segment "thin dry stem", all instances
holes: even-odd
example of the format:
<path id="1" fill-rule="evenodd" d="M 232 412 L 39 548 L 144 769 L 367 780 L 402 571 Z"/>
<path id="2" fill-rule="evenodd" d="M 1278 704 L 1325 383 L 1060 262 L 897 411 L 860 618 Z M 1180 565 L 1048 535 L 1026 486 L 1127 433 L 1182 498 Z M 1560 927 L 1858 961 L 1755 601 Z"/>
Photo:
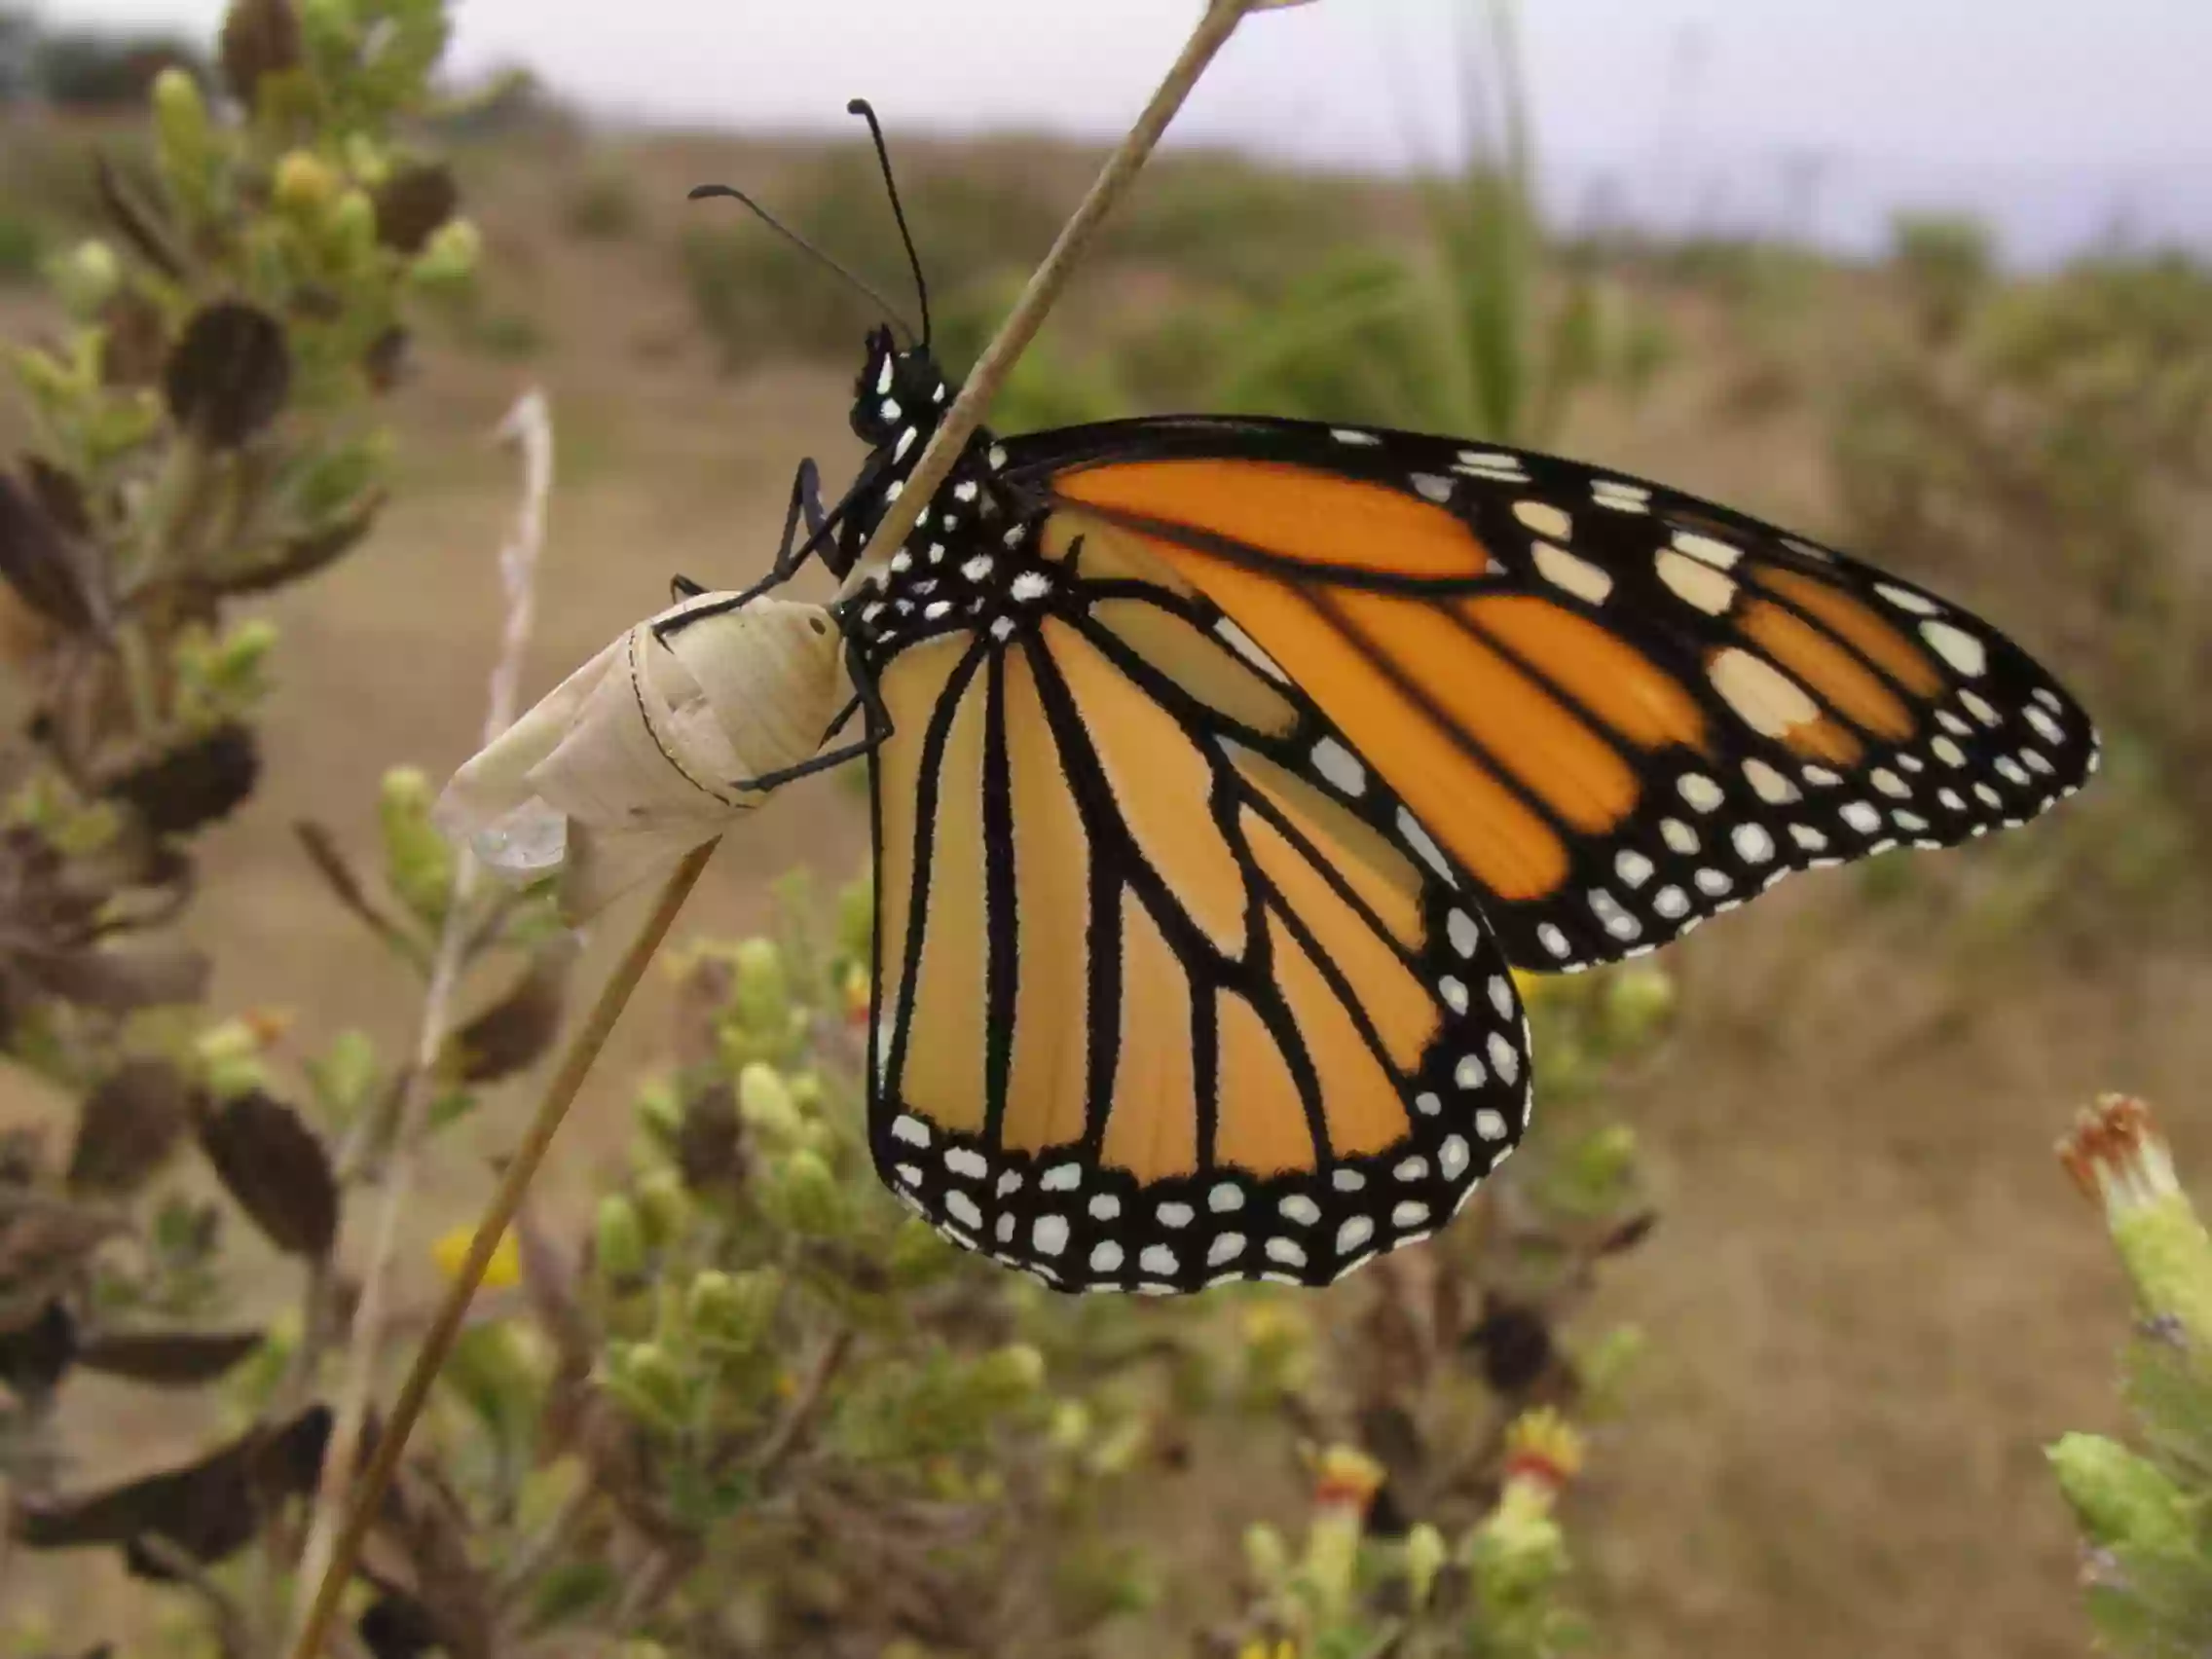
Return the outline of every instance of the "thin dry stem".
<path id="1" fill-rule="evenodd" d="M 424 1002 L 414 1061 L 395 1119 L 391 1153 L 385 1165 L 380 1210 L 352 1321 L 341 1401 L 319 1478 L 313 1514 L 300 1565 L 295 1621 L 305 1619 L 308 1590 L 322 1577 L 340 1523 L 387 1330 L 389 1283 L 404 1216 L 416 1191 L 438 1059 L 449 1038 L 454 993 L 469 955 L 469 902 L 481 873 L 475 854 L 464 846 L 458 852 L 451 897 Z M 554 438 L 547 399 L 534 387 L 520 397 L 498 428 L 498 436 L 519 448 L 523 476 L 517 522 L 498 560 L 504 600 L 501 645 L 491 679 L 484 742 L 496 740 L 516 719 L 523 667 L 535 614 L 535 574 L 543 547 L 546 511 L 553 476 Z"/>
<path id="2" fill-rule="evenodd" d="M 686 855 L 568 1050 L 478 1225 L 467 1253 L 422 1346 L 358 1482 L 292 1656 L 299 1659 L 317 1653 L 327 1636 L 374 1515 L 498 1241 L 513 1218 L 582 1082 L 719 841 L 718 837 Z"/>
<path id="3" fill-rule="evenodd" d="M 361 1479 L 290 1659 L 314 1659 L 328 1635 L 372 1519 L 500 1235 L 511 1222 L 577 1090 L 640 979 L 719 841 L 696 848 L 679 866 L 565 1056 L 475 1233 L 468 1254 L 416 1357 Z M 1213 0 L 1176 61 L 1062 232 L 977 365 L 871 539 L 864 563 L 904 540 L 921 508 L 943 480 L 1017 356 L 1033 337 L 1105 216 L 1128 187 L 1200 76 L 1247 12 L 1283 4 L 1287 0 Z"/>

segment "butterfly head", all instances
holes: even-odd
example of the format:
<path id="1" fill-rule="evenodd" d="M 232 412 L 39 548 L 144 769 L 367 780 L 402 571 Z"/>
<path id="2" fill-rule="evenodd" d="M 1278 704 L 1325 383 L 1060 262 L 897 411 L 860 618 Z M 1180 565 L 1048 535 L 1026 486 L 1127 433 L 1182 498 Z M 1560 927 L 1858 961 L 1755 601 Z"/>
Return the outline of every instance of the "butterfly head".
<path id="1" fill-rule="evenodd" d="M 949 405 L 952 390 L 925 343 L 902 350 L 890 327 L 884 325 L 868 336 L 866 364 L 856 383 L 850 421 L 854 434 L 873 448 L 893 448 L 896 461 L 903 463 L 915 459 Z"/>

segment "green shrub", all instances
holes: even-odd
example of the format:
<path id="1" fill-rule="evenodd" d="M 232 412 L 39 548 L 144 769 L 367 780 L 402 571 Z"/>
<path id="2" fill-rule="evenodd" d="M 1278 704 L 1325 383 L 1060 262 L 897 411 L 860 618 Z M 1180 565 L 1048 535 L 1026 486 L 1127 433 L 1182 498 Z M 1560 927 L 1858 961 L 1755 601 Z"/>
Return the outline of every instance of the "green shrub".
<path id="1" fill-rule="evenodd" d="M 854 359 L 863 333 L 882 320 L 882 308 L 730 202 L 697 203 L 679 243 L 680 263 L 695 314 L 728 367 L 737 368 L 779 356 L 817 358 L 843 364 Z M 1061 208 L 1015 175 L 922 169 L 902 177 L 901 190 L 939 313 L 949 314 L 977 293 L 1001 293 L 1010 275 L 1025 276 L 1057 234 Z M 779 217 L 874 287 L 896 313 L 914 322 L 911 279 L 872 150 L 836 151 L 815 167 L 792 202 L 774 205 Z"/>
<path id="2" fill-rule="evenodd" d="M 1407 252 L 1385 244 L 1349 246 L 1318 262 L 1309 257 L 1272 301 L 1251 307 L 1215 344 L 1210 402 L 1229 409 L 1415 428 L 1539 448 L 1557 431 L 1573 397 L 1603 383 L 1640 389 L 1669 355 L 1661 323 L 1636 313 L 1626 294 L 1602 276 L 1554 257 L 1538 215 L 1511 7 L 1493 0 L 1487 61 L 1470 56 L 1465 82 L 1493 90 L 1502 113 L 1495 132 L 1477 131 L 1458 175 L 1420 182 L 1425 245 Z"/>
<path id="3" fill-rule="evenodd" d="M 1124 211 L 1102 236 L 1101 262 L 1157 268 L 1198 291 L 1217 290 L 1263 302 L 1278 296 L 1313 264 L 1377 234 L 1374 188 L 1309 175 L 1286 176 L 1229 157 L 1165 157 L 1152 166 Z"/>
<path id="4" fill-rule="evenodd" d="M 1894 224 L 1892 259 L 1917 313 L 1917 322 L 1926 337 L 1941 344 L 1953 339 L 1992 285 L 1995 264 L 1993 240 L 1986 227 L 1970 218 L 1948 215 L 1904 215 Z"/>

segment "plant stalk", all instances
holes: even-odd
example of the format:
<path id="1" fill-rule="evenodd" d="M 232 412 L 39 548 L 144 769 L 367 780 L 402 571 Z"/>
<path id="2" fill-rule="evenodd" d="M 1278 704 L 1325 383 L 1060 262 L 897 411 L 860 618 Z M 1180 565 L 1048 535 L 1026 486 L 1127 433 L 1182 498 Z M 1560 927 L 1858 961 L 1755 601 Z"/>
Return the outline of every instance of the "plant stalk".
<path id="1" fill-rule="evenodd" d="M 473 952 L 470 899 L 481 875 L 473 851 L 463 846 L 458 854 L 446 916 L 424 996 L 414 1061 L 403 1089 L 382 1185 L 382 1200 L 348 1344 L 345 1386 L 317 1485 L 314 1507 L 296 1576 L 301 1597 L 317 1584 L 331 1555 L 388 1325 L 389 1279 L 405 1211 L 416 1191 L 435 1080 L 450 1032 L 454 995 Z M 544 394 L 534 387 L 517 401 L 498 432 L 520 448 L 524 477 L 516 525 L 499 558 L 505 608 L 501 644 L 493 672 L 483 738 L 493 742 L 518 715 L 520 680 L 535 613 L 535 578 L 543 544 L 546 508 L 553 479 L 553 433 Z"/>

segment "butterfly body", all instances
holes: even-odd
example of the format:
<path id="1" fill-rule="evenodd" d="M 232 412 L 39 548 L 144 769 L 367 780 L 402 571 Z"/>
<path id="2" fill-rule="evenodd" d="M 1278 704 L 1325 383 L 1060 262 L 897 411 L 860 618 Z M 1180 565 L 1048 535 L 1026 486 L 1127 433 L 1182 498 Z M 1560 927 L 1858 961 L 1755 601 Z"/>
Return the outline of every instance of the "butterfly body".
<path id="1" fill-rule="evenodd" d="M 872 453 L 805 546 L 845 580 L 833 611 L 866 698 L 877 862 L 869 1138 L 885 1183 L 953 1239 L 1064 1288 L 1179 1292 L 1240 1277 L 1321 1284 L 1445 1223 L 1528 1125 L 1532 1056 L 1510 969 L 1572 971 L 1646 952 L 1799 871 L 1909 845 L 1945 846 L 2027 820 L 2081 785 L 2098 755 L 2087 717 L 2020 648 L 1960 607 L 1827 548 L 1659 485 L 1569 461 L 1438 437 L 1260 419 L 1172 416 L 969 442 L 900 547 L 869 562 L 861 552 L 926 447 L 952 390 L 932 360 L 877 333 L 856 390 L 853 424 Z"/>

